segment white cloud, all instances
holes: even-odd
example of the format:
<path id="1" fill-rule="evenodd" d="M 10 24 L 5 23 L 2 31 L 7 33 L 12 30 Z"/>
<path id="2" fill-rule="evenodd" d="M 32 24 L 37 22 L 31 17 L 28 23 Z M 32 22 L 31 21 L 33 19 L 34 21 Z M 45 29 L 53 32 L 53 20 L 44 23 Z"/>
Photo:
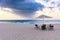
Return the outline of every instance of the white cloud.
<path id="1" fill-rule="evenodd" d="M 37 2 L 42 4 L 46 7 L 57 7 L 58 3 L 60 3 L 60 0 L 51 0 L 48 2 L 43 1 L 45 0 L 34 0 Z M 52 3 L 53 2 L 55 3 Z"/>

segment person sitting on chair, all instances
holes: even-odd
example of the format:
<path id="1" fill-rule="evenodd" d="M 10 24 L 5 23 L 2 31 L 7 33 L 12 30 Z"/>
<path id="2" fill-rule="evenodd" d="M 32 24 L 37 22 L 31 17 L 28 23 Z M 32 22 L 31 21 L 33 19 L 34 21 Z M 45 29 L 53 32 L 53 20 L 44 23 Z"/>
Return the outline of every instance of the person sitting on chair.
<path id="1" fill-rule="evenodd" d="M 40 29 L 38 25 L 36 24 L 35 23 L 35 28 Z"/>
<path id="2" fill-rule="evenodd" d="M 43 24 L 41 27 L 42 30 L 46 30 L 46 24 Z"/>
<path id="3" fill-rule="evenodd" d="M 50 24 L 49 28 L 50 26 L 50 30 L 53 30 L 54 28 L 54 26 Z"/>

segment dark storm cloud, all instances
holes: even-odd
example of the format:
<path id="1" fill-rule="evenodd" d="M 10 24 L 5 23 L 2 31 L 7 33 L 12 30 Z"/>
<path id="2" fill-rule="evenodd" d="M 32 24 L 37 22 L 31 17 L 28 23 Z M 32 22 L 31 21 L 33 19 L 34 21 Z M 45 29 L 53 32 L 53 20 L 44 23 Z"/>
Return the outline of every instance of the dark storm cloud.
<path id="1" fill-rule="evenodd" d="M 40 10 L 42 11 L 44 7 L 45 6 L 39 3 L 33 2 L 26 2 L 25 4 L 25 0 L 3 0 L 2 2 L 2 6 L 5 7 L 12 8 L 13 11 L 17 14 L 22 14 L 20 15 L 28 16 L 26 15 L 31 16 L 33 14 L 35 14 L 33 13 L 37 11 Z M 15 10 L 13 10 L 13 9 L 14 9 Z M 17 12 L 17 10 L 18 10 L 18 11 Z"/>

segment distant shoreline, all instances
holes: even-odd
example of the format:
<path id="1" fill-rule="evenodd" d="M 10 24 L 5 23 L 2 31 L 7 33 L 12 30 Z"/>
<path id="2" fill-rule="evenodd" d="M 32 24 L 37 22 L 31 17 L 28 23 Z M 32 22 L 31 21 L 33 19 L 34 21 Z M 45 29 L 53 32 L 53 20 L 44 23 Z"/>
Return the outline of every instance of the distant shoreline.
<path id="1" fill-rule="evenodd" d="M 48 24 L 60 24 L 60 20 L 0 20 L 0 23 L 17 23 L 28 24 L 45 24 L 43 23 Z"/>

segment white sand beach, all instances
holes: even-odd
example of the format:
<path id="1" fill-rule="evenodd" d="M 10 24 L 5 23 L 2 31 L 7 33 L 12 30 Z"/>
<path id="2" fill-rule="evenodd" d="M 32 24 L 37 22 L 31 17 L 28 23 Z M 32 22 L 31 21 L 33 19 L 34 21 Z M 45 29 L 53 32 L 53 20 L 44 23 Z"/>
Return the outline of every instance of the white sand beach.
<path id="1" fill-rule="evenodd" d="M 54 26 L 54 30 L 49 31 L 51 30 L 44 30 L 46 31 L 41 30 L 37 30 L 33 27 L 35 27 L 34 24 L 21 24 L 17 23 L 19 24 L 13 23 L 0 23 L 0 40 L 60 40 L 60 25 L 59 24 L 55 24 Z"/>

